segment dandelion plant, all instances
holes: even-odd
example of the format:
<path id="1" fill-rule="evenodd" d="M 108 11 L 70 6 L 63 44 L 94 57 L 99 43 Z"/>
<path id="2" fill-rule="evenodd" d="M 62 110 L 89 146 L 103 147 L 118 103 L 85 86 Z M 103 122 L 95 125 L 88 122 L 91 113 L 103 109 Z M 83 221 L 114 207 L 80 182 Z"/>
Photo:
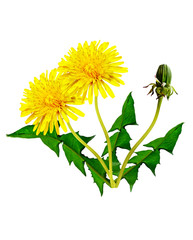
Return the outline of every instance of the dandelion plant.
<path id="1" fill-rule="evenodd" d="M 108 95 L 113 98 L 115 97 L 110 85 L 117 86 L 124 85 L 121 74 L 128 71 L 127 67 L 120 66 L 125 62 L 120 61 L 122 57 L 118 53 L 115 46 L 110 47 L 108 42 L 103 43 L 92 41 L 89 45 L 86 41 L 83 45 L 78 44 L 77 50 L 71 48 L 69 52 L 59 63 L 57 67 L 49 72 L 42 73 L 39 79 L 34 77 L 34 82 L 29 82 L 30 88 L 24 90 L 24 97 L 21 104 L 21 117 L 28 117 L 25 124 L 29 124 L 33 120 L 33 125 L 28 125 L 6 136 L 12 137 L 29 138 L 38 138 L 59 156 L 59 146 L 61 145 L 69 164 L 73 163 L 86 176 L 86 165 L 90 171 L 94 181 L 98 187 L 102 196 L 104 184 L 112 188 L 117 188 L 122 180 L 125 179 L 132 190 L 135 183 L 138 178 L 138 172 L 141 165 L 145 164 L 155 176 L 156 165 L 160 163 L 160 150 L 165 150 L 170 153 L 172 153 L 182 129 L 183 122 L 177 125 L 168 131 L 165 135 L 150 142 L 144 145 L 149 150 L 137 151 L 138 148 L 153 128 L 159 115 L 163 99 L 165 98 L 169 99 L 173 93 L 177 93 L 171 84 L 172 76 L 170 68 L 165 64 L 159 65 L 155 78 L 155 83 L 150 83 L 147 87 L 151 86 L 149 94 L 156 94 L 157 107 L 153 119 L 148 128 L 136 142 L 132 147 L 130 143 L 131 138 L 126 128 L 129 125 L 137 125 L 134 103 L 134 100 L 130 92 L 123 105 L 121 115 L 116 118 L 108 132 L 106 128 L 99 110 L 98 99 L 99 94 L 105 99 Z M 78 117 L 86 117 L 84 113 L 78 109 L 78 105 L 84 104 L 87 101 L 94 106 L 97 118 L 104 133 L 105 141 L 104 149 L 102 154 L 97 153 L 89 142 L 96 136 L 83 136 L 73 130 L 72 120 L 78 120 Z M 128 153 L 125 159 L 118 159 L 117 154 L 117 148 L 127 149 Z M 93 158 L 90 158 L 81 153 L 85 147 L 92 153 Z M 65 133 L 60 136 L 60 126 Z"/>

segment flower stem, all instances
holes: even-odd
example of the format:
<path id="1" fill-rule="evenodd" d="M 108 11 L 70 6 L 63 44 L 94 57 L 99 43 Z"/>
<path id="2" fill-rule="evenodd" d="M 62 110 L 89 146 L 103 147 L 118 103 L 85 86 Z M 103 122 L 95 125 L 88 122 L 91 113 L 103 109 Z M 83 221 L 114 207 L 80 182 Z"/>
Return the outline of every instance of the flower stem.
<path id="1" fill-rule="evenodd" d="M 108 148 L 109 160 L 109 171 L 110 177 L 109 175 L 111 186 L 112 188 L 116 187 L 115 184 L 114 179 L 113 181 L 112 166 L 112 149 L 110 139 L 108 133 L 102 120 L 101 116 L 99 112 L 98 105 L 98 98 L 99 97 L 95 96 L 95 107 L 97 116 L 104 133 L 107 143 Z"/>
<path id="2" fill-rule="evenodd" d="M 98 153 L 94 151 L 91 147 L 80 138 L 73 129 L 70 123 L 69 121 L 67 124 L 74 137 L 84 146 L 97 158 L 103 167 L 110 179 L 110 174 L 108 169 L 102 158 L 100 157 Z"/>
<path id="3" fill-rule="evenodd" d="M 131 149 L 125 159 L 122 166 L 118 177 L 116 181 L 116 187 L 118 187 L 121 179 L 123 177 L 124 171 L 129 160 L 136 149 L 142 142 L 147 136 L 150 132 L 154 126 L 157 120 L 160 110 L 161 105 L 162 103 L 163 97 L 162 97 L 160 98 L 159 99 L 157 104 L 157 108 L 155 114 L 155 115 L 152 122 L 149 127 L 143 135 L 135 144 Z"/>

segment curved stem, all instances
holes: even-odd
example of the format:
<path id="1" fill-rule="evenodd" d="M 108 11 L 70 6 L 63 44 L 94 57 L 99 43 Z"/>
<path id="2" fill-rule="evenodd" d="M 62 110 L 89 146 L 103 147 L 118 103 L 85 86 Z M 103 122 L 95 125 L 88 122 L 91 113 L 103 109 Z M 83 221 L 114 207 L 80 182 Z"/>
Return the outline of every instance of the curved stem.
<path id="1" fill-rule="evenodd" d="M 95 107 L 98 119 L 103 130 L 107 143 L 108 148 L 109 160 L 109 170 L 110 176 L 109 176 L 112 189 L 113 188 L 115 187 L 115 183 L 113 179 L 112 168 L 112 149 L 110 139 L 107 131 L 102 120 L 101 116 L 99 112 L 98 105 L 98 98 L 99 97 L 95 96 Z"/>
<path id="2" fill-rule="evenodd" d="M 71 125 L 69 121 L 67 124 L 70 130 L 76 139 L 91 152 L 92 152 L 94 156 L 98 159 L 101 164 L 109 177 L 110 178 L 109 170 L 108 169 L 106 165 L 102 159 L 98 154 L 97 152 L 96 152 L 86 143 L 76 134 Z"/>
<path id="3" fill-rule="evenodd" d="M 121 179 L 123 175 L 125 168 L 129 160 L 136 149 L 142 142 L 147 136 L 150 132 L 154 126 L 157 120 L 160 110 L 161 105 L 163 98 L 162 96 L 158 101 L 157 106 L 156 112 L 152 122 L 149 127 L 143 135 L 135 144 L 131 149 L 125 159 L 122 166 L 118 177 L 116 181 L 116 187 L 118 187 Z"/>

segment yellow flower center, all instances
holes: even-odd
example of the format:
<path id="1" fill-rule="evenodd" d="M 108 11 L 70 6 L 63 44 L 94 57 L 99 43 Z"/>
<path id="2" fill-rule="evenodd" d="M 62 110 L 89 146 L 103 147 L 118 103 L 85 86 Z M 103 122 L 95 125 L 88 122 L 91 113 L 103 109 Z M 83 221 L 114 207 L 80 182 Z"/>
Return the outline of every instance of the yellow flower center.
<path id="1" fill-rule="evenodd" d="M 54 97 L 55 96 L 49 95 L 47 96 L 46 96 L 45 100 L 45 104 L 46 106 L 56 108 L 61 106 L 61 101 Z"/>
<path id="2" fill-rule="evenodd" d="M 102 78 L 101 77 L 101 75 L 99 70 L 94 64 L 90 63 L 86 65 L 85 65 L 84 69 L 83 69 L 86 74 L 90 77 L 96 79 Z"/>

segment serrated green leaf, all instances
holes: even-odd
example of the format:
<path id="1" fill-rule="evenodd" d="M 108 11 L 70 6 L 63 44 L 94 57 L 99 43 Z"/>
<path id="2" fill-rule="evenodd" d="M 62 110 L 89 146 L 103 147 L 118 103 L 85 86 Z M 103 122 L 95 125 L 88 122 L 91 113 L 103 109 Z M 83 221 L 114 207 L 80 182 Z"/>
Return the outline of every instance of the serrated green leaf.
<path id="1" fill-rule="evenodd" d="M 28 125 L 10 134 L 7 134 L 8 137 L 24 138 L 39 138 L 39 135 L 36 135 L 36 132 L 33 131 L 34 126 L 32 125 Z"/>
<path id="2" fill-rule="evenodd" d="M 112 150 L 113 152 L 117 147 L 130 150 L 131 149 L 130 144 L 131 137 L 130 136 L 124 128 L 121 129 L 121 130 L 117 132 L 113 135 L 110 138 Z M 103 156 L 108 153 L 108 146 L 105 146 L 105 148 L 102 155 Z"/>
<path id="3" fill-rule="evenodd" d="M 124 170 L 123 176 L 128 182 L 130 185 L 131 190 L 138 176 L 138 170 L 142 163 L 144 163 L 152 172 L 155 176 L 155 170 L 156 166 L 160 163 L 160 149 L 164 149 L 170 153 L 172 153 L 180 134 L 182 130 L 182 127 L 183 123 L 181 123 L 176 126 L 169 131 L 167 133 L 164 137 L 156 139 L 156 140 L 150 142 L 150 143 L 143 145 L 147 147 L 151 147 L 155 150 L 153 151 L 149 150 L 137 152 L 137 156 L 135 156 L 129 160 L 128 164 L 136 164 Z M 130 180 L 128 179 L 131 178 Z"/>
<path id="4" fill-rule="evenodd" d="M 47 146 L 56 153 L 56 154 L 59 158 L 59 145 L 61 142 L 59 140 L 48 135 L 47 135 L 40 137 L 40 138 L 45 145 Z"/>
<path id="5" fill-rule="evenodd" d="M 148 150 L 144 150 L 146 151 L 142 151 L 136 152 L 137 155 L 130 159 L 128 163 L 140 164 L 144 163 L 152 172 L 155 176 L 155 169 L 158 163 L 159 165 L 160 161 L 160 154 L 158 150 L 154 151 Z"/>
<path id="6" fill-rule="evenodd" d="M 99 159 L 91 159 L 87 157 L 84 157 L 84 158 L 89 170 L 90 170 L 92 176 L 94 181 L 97 185 L 101 194 L 102 197 L 103 193 L 103 187 L 105 182 L 109 184 L 106 178 L 106 173 L 105 171 L 98 160 Z"/>
<path id="7" fill-rule="evenodd" d="M 134 183 L 135 185 L 136 180 L 138 180 L 138 170 L 140 166 L 141 165 L 134 165 L 136 166 L 132 166 L 126 169 L 125 170 L 124 172 L 128 171 L 127 172 L 124 176 L 123 179 L 124 177 L 129 184 L 130 186 L 130 191 L 132 191 L 133 187 Z"/>
<path id="8" fill-rule="evenodd" d="M 60 142 L 61 140 L 63 144 L 62 146 L 67 159 L 70 165 L 73 162 L 76 167 L 85 175 L 86 175 L 85 169 L 84 166 L 85 159 L 83 154 L 81 154 L 82 151 L 85 147 L 74 137 L 72 133 L 68 133 L 61 136 L 60 137 Z M 81 139 L 87 143 L 95 136 L 89 137 L 80 136 L 78 132 L 77 131 L 77 135 L 82 138 Z"/>
<path id="9" fill-rule="evenodd" d="M 84 145 L 83 145 L 74 137 L 72 133 L 67 133 L 69 134 L 64 134 L 59 137 L 60 141 L 62 141 L 64 145 L 65 144 L 71 148 L 76 150 L 77 153 L 79 153 L 85 148 Z M 80 132 L 76 132 L 77 135 L 86 143 L 87 143 L 92 140 L 95 136 L 88 137 L 82 136 L 78 133 Z"/>
<path id="10" fill-rule="evenodd" d="M 177 141 L 180 134 L 182 130 L 182 127 L 183 123 L 181 123 L 176 126 L 169 131 L 167 133 L 164 137 L 156 139 L 156 140 L 149 142 L 150 143 L 143 145 L 147 147 L 151 147 L 155 150 L 156 149 L 161 150 L 159 149 L 163 149 L 165 150 L 172 154 Z"/>
<path id="11" fill-rule="evenodd" d="M 55 130 L 51 133 L 48 131 L 46 135 L 43 135 L 43 133 L 39 133 L 37 136 L 35 131 L 33 131 L 34 125 L 28 125 L 24 127 L 11 134 L 7 134 L 8 137 L 26 138 L 28 139 L 35 138 L 40 138 L 45 145 L 47 146 L 57 154 L 58 157 L 59 155 L 59 145 L 61 141 L 59 139 L 57 135 Z"/>
<path id="12" fill-rule="evenodd" d="M 76 167 L 86 176 L 86 174 L 84 166 L 84 159 L 81 155 L 76 152 L 76 150 L 75 150 L 64 144 L 62 146 L 66 157 L 70 165 L 71 165 L 72 161 Z"/>
<path id="13" fill-rule="evenodd" d="M 122 113 L 116 120 L 109 131 L 110 132 L 116 130 L 120 130 L 128 125 L 134 125 L 138 124 L 136 122 L 135 110 L 134 105 L 134 101 L 132 97 L 131 93 L 130 93 L 127 98 L 122 108 Z"/>
<path id="14" fill-rule="evenodd" d="M 124 178 L 126 179 L 130 186 L 130 190 L 131 192 L 136 181 L 137 179 L 138 181 L 138 171 L 140 167 L 143 163 L 151 170 L 154 175 L 155 175 L 155 169 L 158 163 L 159 165 L 160 161 L 160 155 L 158 150 L 154 151 L 148 150 L 144 151 L 141 151 L 136 153 L 137 155 L 130 159 L 128 163 L 131 164 L 136 164 L 124 170 L 123 177 Z"/>

